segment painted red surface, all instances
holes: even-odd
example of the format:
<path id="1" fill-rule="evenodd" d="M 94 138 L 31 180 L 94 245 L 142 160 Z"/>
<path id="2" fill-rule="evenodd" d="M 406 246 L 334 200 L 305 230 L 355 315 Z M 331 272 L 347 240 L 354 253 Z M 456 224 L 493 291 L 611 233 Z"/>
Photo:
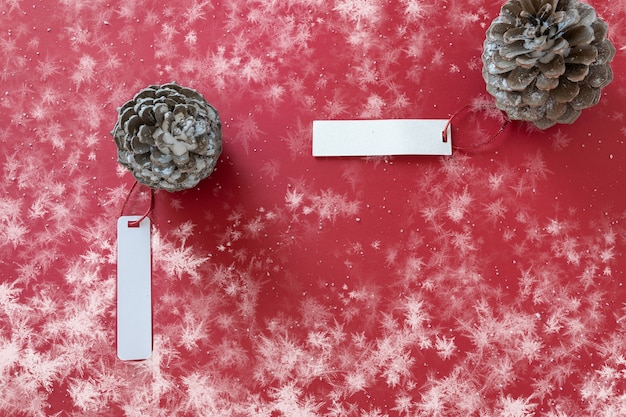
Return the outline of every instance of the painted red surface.
<path id="1" fill-rule="evenodd" d="M 610 25 L 610 36 L 618 51 L 613 63 L 615 78 L 596 107 L 586 110 L 575 124 L 538 131 L 519 121 L 509 125 L 497 141 L 472 152 L 456 151 L 452 157 L 312 158 L 311 130 L 314 119 L 393 118 L 446 118 L 469 103 L 472 108 L 454 119 L 453 136 L 457 146 L 479 145 L 499 129 L 503 120 L 484 88 L 480 57 L 485 30 L 499 12 L 500 1 L 368 0 L 259 0 L 147 2 L 89 0 L 1 1 L 0 24 L 1 189 L 0 226 L 0 416 L 613 416 L 626 415 L 625 177 L 625 2 L 620 0 L 590 2 Z M 132 363 L 118 361 L 115 352 L 115 223 L 134 178 L 118 166 L 111 134 L 119 106 L 146 85 L 173 81 L 197 89 L 221 112 L 225 147 L 215 172 L 194 189 L 174 194 L 156 191 L 152 216 L 154 353 L 148 361 Z M 125 214 L 142 214 L 148 203 L 148 190 L 140 187 L 131 197 Z"/>

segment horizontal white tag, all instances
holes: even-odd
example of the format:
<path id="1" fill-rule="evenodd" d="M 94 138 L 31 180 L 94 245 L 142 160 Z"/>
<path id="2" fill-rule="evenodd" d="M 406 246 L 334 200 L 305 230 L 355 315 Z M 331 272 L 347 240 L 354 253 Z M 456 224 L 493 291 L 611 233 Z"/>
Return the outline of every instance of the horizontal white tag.
<path id="1" fill-rule="evenodd" d="M 445 142 L 442 133 L 448 123 L 448 119 L 390 119 L 388 120 L 326 120 L 313 122 L 313 156 L 319 157 L 330 156 L 372 156 L 395 155 L 452 155 L 451 128 L 447 126 L 447 138 Z"/>
<path id="2" fill-rule="evenodd" d="M 129 221 L 137 221 L 142 216 L 123 216 L 118 219 L 117 230 L 118 234 L 117 239 L 117 357 L 122 360 L 140 360 L 147 359 L 152 353 L 152 318 L 151 295 L 151 259 L 150 236 L 150 219 L 145 217 L 138 226 L 129 225 Z"/>

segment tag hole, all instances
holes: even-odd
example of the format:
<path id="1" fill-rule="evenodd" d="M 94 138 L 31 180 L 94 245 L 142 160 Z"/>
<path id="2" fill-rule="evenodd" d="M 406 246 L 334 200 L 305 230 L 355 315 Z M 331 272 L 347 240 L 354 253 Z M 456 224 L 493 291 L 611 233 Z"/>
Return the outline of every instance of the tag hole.
<path id="1" fill-rule="evenodd" d="M 128 221 L 128 227 L 131 228 L 139 228 L 140 225 L 139 222 L 135 221 Z"/>

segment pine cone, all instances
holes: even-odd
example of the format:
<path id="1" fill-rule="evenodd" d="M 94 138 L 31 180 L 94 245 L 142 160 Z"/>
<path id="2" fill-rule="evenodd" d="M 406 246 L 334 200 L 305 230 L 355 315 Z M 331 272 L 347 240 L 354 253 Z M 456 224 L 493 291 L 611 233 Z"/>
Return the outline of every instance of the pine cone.
<path id="1" fill-rule="evenodd" d="M 530 121 L 543 130 L 557 123 L 571 124 L 580 116 L 581 110 L 598 104 L 603 89 L 614 78 L 609 64 L 616 52 L 615 47 L 606 37 L 608 28 L 606 23 L 598 17 L 592 7 L 577 0 L 509 0 L 502 6 L 500 14 L 492 23 L 487 32 L 482 58 L 483 64 L 483 77 L 487 85 L 487 91 L 495 97 L 497 107 L 507 113 L 510 119 Z"/>
<path id="2" fill-rule="evenodd" d="M 203 96 L 194 90 L 171 83 L 162 85 L 152 85 L 138 92 L 133 98 L 118 109 L 119 117 L 112 133 L 118 148 L 118 161 L 132 172 L 137 181 L 153 188 L 174 191 L 192 188 L 213 171 L 222 150 L 221 124 L 217 110 L 205 101 Z"/>

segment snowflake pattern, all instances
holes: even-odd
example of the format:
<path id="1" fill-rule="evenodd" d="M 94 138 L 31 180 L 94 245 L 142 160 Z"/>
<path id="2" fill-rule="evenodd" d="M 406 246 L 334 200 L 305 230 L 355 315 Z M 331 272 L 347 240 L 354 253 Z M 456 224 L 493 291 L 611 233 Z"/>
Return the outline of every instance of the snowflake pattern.
<path id="1" fill-rule="evenodd" d="M 626 63 L 619 52 L 614 62 L 615 79 L 596 108 L 588 110 L 575 124 L 540 132 L 512 122 L 496 141 L 487 140 L 504 122 L 483 88 L 480 55 L 485 30 L 499 10 L 499 2 L 480 0 L 284 0 L 183 1 L 5 0 L 0 15 L 0 106 L 3 112 L 1 167 L 0 239 L 0 415 L 32 417 L 49 416 L 402 416 L 626 416 L 626 293 L 623 284 L 626 262 L 626 202 L 623 198 L 626 90 L 619 76 Z M 174 194 L 156 191 L 152 213 L 154 351 L 148 360 L 128 363 L 116 359 L 116 221 L 133 180 L 118 164 L 110 132 L 117 116 L 116 108 L 145 86 L 173 81 L 196 88 L 221 112 L 225 147 L 215 172 L 194 189 Z M 467 104 L 470 109 L 454 120 L 454 141 L 472 152 L 455 151 L 452 157 L 390 157 L 315 159 L 311 155 L 312 120 L 362 118 L 446 118 Z M 589 1 L 611 27 L 611 38 L 620 52 L 626 44 L 624 1 Z M 151 194 L 140 187 L 129 197 L 125 213 L 144 213 Z"/>

